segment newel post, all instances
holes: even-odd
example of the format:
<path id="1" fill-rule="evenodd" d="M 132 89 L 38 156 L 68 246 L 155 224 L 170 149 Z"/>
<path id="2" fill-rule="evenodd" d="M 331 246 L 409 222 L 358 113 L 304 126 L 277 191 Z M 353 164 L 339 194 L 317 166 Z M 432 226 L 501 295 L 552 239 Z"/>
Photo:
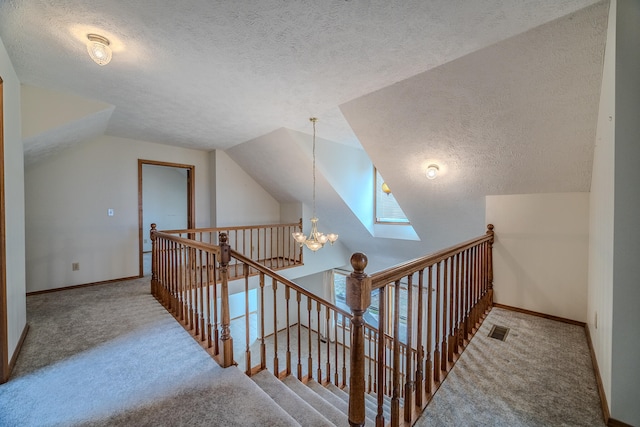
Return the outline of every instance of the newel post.
<path id="1" fill-rule="evenodd" d="M 346 301 L 352 312 L 353 317 L 351 327 L 350 377 L 349 390 L 349 421 L 351 427 L 364 426 L 365 422 L 365 354 L 364 321 L 363 316 L 371 301 L 371 280 L 364 271 L 369 261 L 364 253 L 354 253 L 350 260 L 353 271 L 346 280 Z"/>
<path id="2" fill-rule="evenodd" d="M 488 248 L 487 261 L 488 265 L 487 278 L 488 282 L 487 286 L 488 290 L 487 292 L 488 304 L 490 308 L 493 304 L 493 244 L 495 239 L 494 236 L 494 224 L 488 224 L 486 234 L 492 236 L 488 243 Z"/>
<path id="3" fill-rule="evenodd" d="M 158 280 L 157 262 L 158 256 L 156 242 L 157 237 L 155 233 L 156 233 L 157 224 L 152 222 L 150 232 L 150 237 L 152 244 L 151 267 L 152 274 L 151 277 L 151 295 L 157 296 L 156 292 L 158 288 L 157 278 Z"/>
<path id="4" fill-rule="evenodd" d="M 230 247 L 228 243 L 228 237 L 226 233 L 219 233 L 220 256 L 219 265 L 221 284 L 221 331 L 220 346 L 222 354 L 220 362 L 222 367 L 225 368 L 234 364 L 233 355 L 233 340 L 230 333 L 230 314 L 229 301 L 228 278 L 228 265 L 230 261 Z"/>

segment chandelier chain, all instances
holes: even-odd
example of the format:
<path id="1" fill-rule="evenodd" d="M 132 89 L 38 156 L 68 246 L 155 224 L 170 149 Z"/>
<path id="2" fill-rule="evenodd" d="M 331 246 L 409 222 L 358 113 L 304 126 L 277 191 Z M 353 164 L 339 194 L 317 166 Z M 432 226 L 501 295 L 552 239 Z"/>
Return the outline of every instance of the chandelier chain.
<path id="1" fill-rule="evenodd" d="M 316 156 L 315 152 L 316 144 L 316 119 L 314 118 L 312 119 L 313 127 L 313 142 L 312 146 L 313 168 L 313 217 L 316 217 Z"/>

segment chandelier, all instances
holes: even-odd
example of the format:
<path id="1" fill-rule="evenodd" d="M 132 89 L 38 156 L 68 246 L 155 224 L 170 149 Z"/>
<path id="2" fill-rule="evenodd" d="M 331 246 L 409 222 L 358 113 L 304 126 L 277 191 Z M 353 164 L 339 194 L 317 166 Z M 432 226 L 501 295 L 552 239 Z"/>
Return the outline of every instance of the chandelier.
<path id="1" fill-rule="evenodd" d="M 320 249 L 328 242 L 332 245 L 338 238 L 338 234 L 331 233 L 325 234 L 318 231 L 317 225 L 318 219 L 316 216 L 316 157 L 315 153 L 316 139 L 316 123 L 318 119 L 314 117 L 309 118 L 313 125 L 313 146 L 312 150 L 313 156 L 313 216 L 311 219 L 311 230 L 308 237 L 301 231 L 292 233 L 293 238 L 300 244 L 300 247 L 306 245 L 308 249 L 314 252 Z"/>

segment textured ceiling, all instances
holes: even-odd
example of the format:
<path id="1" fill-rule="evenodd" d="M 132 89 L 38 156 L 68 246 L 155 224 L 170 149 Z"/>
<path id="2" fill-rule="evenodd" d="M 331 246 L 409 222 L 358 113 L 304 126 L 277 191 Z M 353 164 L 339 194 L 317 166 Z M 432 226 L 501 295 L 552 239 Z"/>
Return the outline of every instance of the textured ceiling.
<path id="1" fill-rule="evenodd" d="M 468 2 L 409 0 L 369 0 L 287 1 L 277 0 L 225 1 L 199 0 L 160 2 L 153 0 L 116 0 L 87 2 L 83 0 L 3 0 L 0 7 L 0 34 L 22 83 L 62 91 L 105 102 L 116 107 L 106 132 L 112 135 L 204 149 L 224 149 L 283 127 L 308 131 L 306 119 L 312 115 L 322 118 L 324 137 L 338 142 L 358 144 L 337 107 L 348 101 L 430 69 L 589 5 L 594 0 L 523 0 L 519 1 L 487 0 Z M 87 57 L 85 42 L 87 33 L 99 33 L 111 39 L 114 52 L 112 63 L 100 68 Z"/>
<path id="2" fill-rule="evenodd" d="M 592 0 L 473 0 L 348 0 L 159 1 L 0 0 L 0 34 L 22 83 L 78 96 L 113 106 L 25 139 L 25 152 L 37 160 L 85 137 L 100 133 L 206 150 L 223 149 L 281 202 L 300 200 L 308 203 L 310 184 L 304 177 L 310 167 L 309 155 L 299 148 L 299 132 L 310 133 L 308 117 L 319 116 L 318 133 L 324 139 L 363 148 L 389 183 L 423 243 L 382 243 L 370 238 L 324 177 L 318 177 L 318 212 L 329 229 L 342 224 L 347 231 L 339 231 L 351 250 L 382 246 L 400 259 L 417 247 L 423 251 L 425 235 L 433 245 L 445 244 L 450 235 L 440 224 L 463 223 L 457 234 L 475 235 L 482 226 L 485 194 L 588 191 L 609 3 Z M 110 38 L 114 49 L 112 64 L 100 68 L 88 58 L 84 42 L 87 33 L 98 33 Z M 442 178 L 431 182 L 422 178 L 425 167 L 434 160 L 441 165 Z"/>

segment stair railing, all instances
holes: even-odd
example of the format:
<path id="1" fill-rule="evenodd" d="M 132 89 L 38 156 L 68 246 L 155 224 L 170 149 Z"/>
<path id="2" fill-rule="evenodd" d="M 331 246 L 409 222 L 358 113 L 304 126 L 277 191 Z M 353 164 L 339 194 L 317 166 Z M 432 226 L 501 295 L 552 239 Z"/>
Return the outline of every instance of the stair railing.
<path id="1" fill-rule="evenodd" d="M 302 218 L 298 223 L 275 224 L 244 226 L 168 230 L 162 230 L 163 233 L 174 235 L 213 245 L 219 245 L 219 236 L 225 233 L 231 248 L 245 256 L 274 270 L 279 270 L 303 265 L 303 252 L 301 247 L 292 240 L 291 233 L 297 231 L 302 231 Z M 230 280 L 243 277 L 242 267 L 238 262 L 232 259 L 227 267 Z"/>
<path id="2" fill-rule="evenodd" d="M 391 426 L 398 426 L 402 423 L 413 423 L 421 413 L 491 308 L 493 297 L 492 247 L 494 240 L 494 227 L 490 224 L 485 235 L 424 257 L 419 258 L 370 275 L 366 275 L 367 256 L 361 253 L 352 254 L 351 261 L 353 271 L 347 279 L 347 303 L 352 311 L 349 405 L 349 421 L 351 426 L 363 426 L 365 421 L 365 393 L 372 388 L 377 396 L 376 427 L 384 427 L 390 421 Z M 379 323 L 377 328 L 366 326 L 362 317 L 370 305 L 372 292 L 377 292 L 379 299 Z M 385 420 L 383 409 L 385 394 L 391 398 L 391 420 Z M 404 338 L 405 342 L 401 342 L 401 311 L 406 319 Z M 407 283 L 405 295 L 401 294 L 401 283 Z"/>
<path id="3" fill-rule="evenodd" d="M 422 411 L 477 329 L 491 306 L 493 277 L 492 262 L 493 226 L 489 225 L 486 235 L 438 252 L 371 275 L 365 273 L 368 258 L 360 252 L 351 257 L 352 273 L 347 279 L 346 299 L 352 313 L 343 310 L 281 276 L 270 268 L 231 248 L 226 232 L 215 238 L 202 234 L 195 240 L 196 230 L 185 230 L 181 233 L 158 232 L 153 224 L 151 232 L 153 249 L 151 286 L 153 294 L 225 368 L 235 364 L 229 298 L 231 285 L 236 292 L 244 290 L 245 341 L 235 353 L 244 357 L 242 363 L 248 375 L 267 368 L 279 377 L 291 374 L 295 370 L 300 380 L 314 379 L 321 383 L 331 382 L 340 387 L 346 386 L 349 378 L 349 421 L 352 426 L 365 425 L 365 392 L 376 392 L 378 404 L 376 426 L 382 427 L 387 424 L 383 410 L 385 395 L 391 399 L 391 425 L 398 426 L 402 420 L 411 424 Z M 249 290 L 255 288 L 259 293 L 257 340 L 251 336 Z M 379 299 L 379 320 L 377 328 L 366 324 L 363 317 L 370 304 L 372 292 L 377 292 Z M 229 265 L 236 271 L 243 280 L 231 280 Z M 257 352 L 260 363 L 253 364 L 252 358 Z M 404 322 L 404 338 L 401 333 L 401 318 Z M 217 246 L 203 240 L 217 241 Z"/>

